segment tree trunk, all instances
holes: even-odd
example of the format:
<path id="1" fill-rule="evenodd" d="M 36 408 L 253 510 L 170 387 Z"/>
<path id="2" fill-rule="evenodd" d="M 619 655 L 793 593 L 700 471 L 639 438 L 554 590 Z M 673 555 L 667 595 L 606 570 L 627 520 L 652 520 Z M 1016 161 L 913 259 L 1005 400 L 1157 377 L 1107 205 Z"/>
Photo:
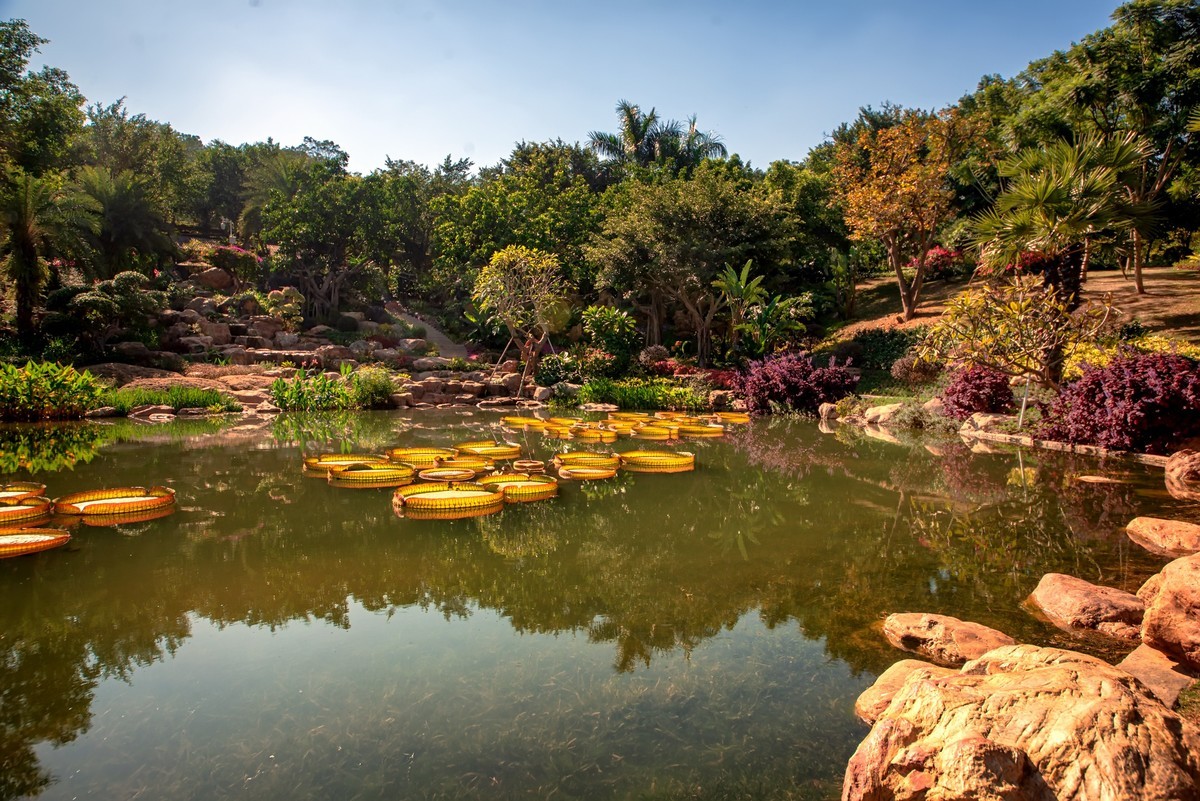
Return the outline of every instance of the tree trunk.
<path id="1" fill-rule="evenodd" d="M 895 273 L 901 297 L 903 318 L 906 322 L 912 319 L 915 315 L 924 268 L 924 257 L 922 256 L 916 275 L 911 285 L 905 278 L 903 272 L 903 267 L 898 241 L 892 241 L 887 244 L 890 261 Z"/>
<path id="2" fill-rule="evenodd" d="M 1144 286 L 1143 275 L 1143 262 L 1144 256 L 1142 239 L 1140 234 L 1135 227 L 1131 233 L 1133 248 L 1133 252 L 1131 258 L 1133 265 L 1134 281 L 1137 294 L 1142 295 L 1146 294 Z"/>

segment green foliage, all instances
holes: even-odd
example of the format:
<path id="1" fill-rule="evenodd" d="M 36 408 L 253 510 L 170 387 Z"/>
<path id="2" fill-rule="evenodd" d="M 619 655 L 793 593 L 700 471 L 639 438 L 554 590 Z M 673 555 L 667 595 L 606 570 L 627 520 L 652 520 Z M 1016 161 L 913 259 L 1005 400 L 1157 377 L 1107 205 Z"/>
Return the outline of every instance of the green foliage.
<path id="1" fill-rule="evenodd" d="M 609 403 L 628 410 L 702 410 L 708 407 L 708 396 L 688 384 L 668 379 L 644 379 L 632 378 L 621 380 L 598 378 L 585 382 L 578 395 L 578 403 Z"/>
<path id="2" fill-rule="evenodd" d="M 23 367 L 0 363 L 0 421 L 29 421 L 71 419 L 80 418 L 88 410 L 95 407 L 102 390 L 101 386 L 89 372 L 77 372 L 73 367 L 50 363 L 27 362 Z"/>
<path id="3" fill-rule="evenodd" d="M 284 411 L 296 411 L 307 412 L 353 409 L 354 403 L 353 393 L 340 381 L 321 374 L 310 377 L 306 372 L 300 371 L 290 381 L 280 378 L 273 382 L 269 388 L 272 403 Z"/>
<path id="4" fill-rule="evenodd" d="M 298 330 L 303 318 L 302 312 L 304 300 L 302 295 L 296 288 L 288 286 L 280 289 L 273 290 L 267 294 L 264 307 L 268 314 L 285 322 L 289 330 Z"/>
<path id="5" fill-rule="evenodd" d="M 237 288 L 250 283 L 252 285 L 259 279 L 262 268 L 262 260 L 253 253 L 237 246 L 223 245 L 211 249 L 206 256 L 207 262 L 228 272 L 235 280 Z"/>
<path id="6" fill-rule="evenodd" d="M 535 374 L 535 381 L 540 386 L 552 386 L 561 382 L 580 383 L 581 379 L 578 361 L 568 352 L 561 352 L 542 357 L 539 361 Z"/>
<path id="7" fill-rule="evenodd" d="M 614 371 L 618 373 L 624 372 L 629 366 L 632 356 L 642 339 L 635 321 L 631 315 L 624 311 L 610 306 L 589 306 L 582 312 L 583 328 L 587 341 L 615 358 Z"/>
<path id="8" fill-rule="evenodd" d="M 98 282 L 92 286 L 67 288 L 48 299 L 48 308 L 63 313 L 58 317 L 47 321 L 47 328 L 63 327 L 65 331 L 77 331 L 82 327 L 84 337 L 95 347 L 103 347 L 118 331 L 127 330 L 135 333 L 145 330 L 148 319 L 166 306 L 166 295 L 162 292 L 149 289 L 149 279 L 137 272 L 125 271 L 108 280 Z"/>
<path id="9" fill-rule="evenodd" d="M 812 293 L 805 293 L 801 296 L 785 298 L 777 295 L 746 308 L 744 321 L 738 325 L 738 330 L 747 336 L 747 352 L 753 357 L 762 357 L 793 343 L 795 338 L 806 331 L 805 321 L 811 320 L 814 315 Z"/>
<path id="10" fill-rule="evenodd" d="M 56 423 L 45 425 L 14 425 L 0 428 L 0 474 L 11 475 L 21 470 L 31 473 L 54 472 L 65 469 L 73 469 L 76 464 L 91 462 L 102 447 L 113 439 L 113 426 L 102 426 L 84 423 L 69 425 Z"/>
<path id="11" fill-rule="evenodd" d="M 391 396 L 396 390 L 393 374 L 383 368 L 363 367 L 354 372 L 350 380 L 350 395 L 351 403 L 355 408 L 364 409 L 379 409 L 392 407 Z"/>
<path id="12" fill-rule="evenodd" d="M 162 405 L 169 406 L 176 411 L 187 408 L 201 408 L 216 412 L 235 412 L 241 410 L 241 404 L 229 396 L 216 390 L 181 386 L 173 386 L 166 389 L 133 388 L 127 387 L 111 389 L 103 392 L 94 406 L 113 406 L 122 415 L 126 415 L 134 408 L 146 405 Z"/>
<path id="13" fill-rule="evenodd" d="M 522 246 L 509 246 L 495 253 L 476 279 L 473 297 L 480 309 L 505 326 L 513 337 L 522 342 L 531 339 L 537 341 L 561 326 L 567 287 L 560 277 L 558 259 L 551 254 Z"/>
<path id="14" fill-rule="evenodd" d="M 912 347 L 923 339 L 926 329 L 922 327 L 899 329 L 873 328 L 860 331 L 849 341 L 857 348 L 856 353 L 852 355 L 854 366 L 866 369 L 887 370 Z"/>

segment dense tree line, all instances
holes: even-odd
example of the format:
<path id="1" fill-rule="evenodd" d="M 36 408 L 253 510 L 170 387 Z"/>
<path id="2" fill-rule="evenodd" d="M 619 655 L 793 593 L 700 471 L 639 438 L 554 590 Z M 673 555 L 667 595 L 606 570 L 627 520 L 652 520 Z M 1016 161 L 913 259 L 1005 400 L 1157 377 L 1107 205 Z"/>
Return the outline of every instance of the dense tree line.
<path id="1" fill-rule="evenodd" d="M 763 169 L 744 162 L 716 134 L 624 100 L 617 104 L 616 131 L 590 133 L 587 143 L 520 142 L 500 164 L 480 167 L 451 156 L 433 167 L 395 159 L 365 176 L 348 171 L 348 155 L 334 143 L 309 139 L 299 144 L 205 142 L 127 109 L 123 101 L 89 104 L 61 69 L 28 69 L 42 41 L 21 19 L 0 23 L 0 240 L 12 316 L 22 333 L 35 330 L 37 308 L 46 292 L 64 283 L 104 280 L 122 271 L 163 271 L 178 260 L 181 236 L 230 237 L 266 258 L 262 280 L 299 287 L 310 319 L 327 319 L 347 304 L 391 295 L 436 311 L 463 334 L 485 338 L 489 329 L 472 300 L 477 276 L 497 252 L 514 245 L 552 256 L 572 307 L 609 302 L 637 312 L 647 343 L 659 343 L 669 329 L 703 360 L 740 340 L 726 311 L 738 302 L 718 281 L 728 268 L 750 264 L 765 298 L 809 297 L 819 315 L 849 314 L 856 271 L 882 267 L 897 278 L 902 311 L 911 317 L 933 267 L 931 253 L 966 249 L 988 270 L 1029 267 L 1073 297 L 1090 267 L 1122 265 L 1142 292 L 1144 264 L 1180 261 L 1194 251 L 1200 220 L 1200 115 L 1200 4 L 1193 0 L 1134 0 L 1117 8 L 1111 25 L 1007 78 L 990 74 L 956 104 L 940 111 L 868 106 L 800 160 L 777 160 Z"/>

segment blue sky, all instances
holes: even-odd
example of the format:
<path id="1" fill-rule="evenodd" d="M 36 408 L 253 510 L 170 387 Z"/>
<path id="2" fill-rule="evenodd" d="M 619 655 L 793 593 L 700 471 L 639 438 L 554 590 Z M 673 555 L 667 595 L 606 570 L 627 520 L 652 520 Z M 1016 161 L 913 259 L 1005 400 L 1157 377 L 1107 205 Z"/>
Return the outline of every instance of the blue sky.
<path id="1" fill-rule="evenodd" d="M 577 2 L 573 0 L 394 0 L 0 0 L 0 16 L 26 18 L 36 33 L 50 40 L 39 59 L 65 69 L 90 101 L 109 102 L 126 95 L 128 108 L 208 140 L 299 142 L 305 135 L 336 141 L 351 154 L 351 168 L 365 173 L 383 164 L 385 156 L 432 163 L 449 154 L 489 165 L 506 156 L 516 140 L 585 140 L 590 130 L 616 130 L 615 104 L 621 97 L 679 120 L 696 113 L 701 128 L 719 133 L 731 150 L 761 167 L 778 158 L 797 160 L 862 105 L 884 102 L 929 108 L 953 103 L 986 73 L 1015 74 L 1028 63 L 1107 25 L 1116 0 L 933 0 L 846 0 L 830 2 Z"/>

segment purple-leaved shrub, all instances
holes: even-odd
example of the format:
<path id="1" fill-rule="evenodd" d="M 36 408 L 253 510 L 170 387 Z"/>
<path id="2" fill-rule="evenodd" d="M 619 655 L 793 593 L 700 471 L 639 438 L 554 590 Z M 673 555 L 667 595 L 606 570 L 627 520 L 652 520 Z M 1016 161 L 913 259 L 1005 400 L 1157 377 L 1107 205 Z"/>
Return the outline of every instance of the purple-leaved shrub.
<path id="1" fill-rule="evenodd" d="M 850 394 L 858 383 L 858 377 L 842 366 L 838 366 L 831 360 L 828 367 L 817 367 L 808 354 L 782 354 L 749 364 L 746 374 L 740 380 L 740 389 L 750 412 L 767 413 L 776 409 L 814 414 L 822 403 L 833 403 Z"/>
<path id="2" fill-rule="evenodd" d="M 959 420 L 964 420 L 977 412 L 1003 412 L 1012 408 L 1014 399 L 1008 376 L 994 370 L 980 366 L 971 366 L 957 371 L 943 392 L 942 397 L 945 414 Z"/>
<path id="3" fill-rule="evenodd" d="M 1167 453 L 1189 438 L 1200 436 L 1200 363 L 1178 354 L 1124 352 L 1102 367 L 1086 367 L 1082 377 L 1065 387 L 1046 412 L 1041 434 L 1048 438 L 1067 442 L 1092 444 L 1116 449 L 1150 453 Z"/>

